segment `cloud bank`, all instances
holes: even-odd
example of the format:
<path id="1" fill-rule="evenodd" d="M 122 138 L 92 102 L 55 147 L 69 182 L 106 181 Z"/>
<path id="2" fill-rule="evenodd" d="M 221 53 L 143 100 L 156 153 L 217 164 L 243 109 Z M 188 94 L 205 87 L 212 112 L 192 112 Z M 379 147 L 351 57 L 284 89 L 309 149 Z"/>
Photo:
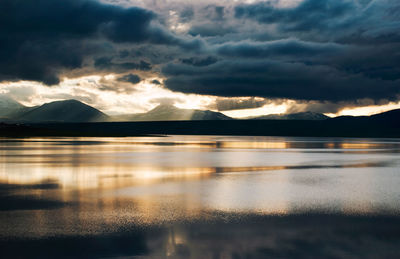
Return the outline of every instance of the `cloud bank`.
<path id="1" fill-rule="evenodd" d="M 274 100 L 289 99 L 305 105 L 292 109 L 308 109 L 330 112 L 367 103 L 379 104 L 400 101 L 400 3 L 388 0 L 302 0 L 289 2 L 281 0 L 257 1 L 250 3 L 243 1 L 200 1 L 193 3 L 186 1 L 121 1 L 63 0 L 58 1 L 48 0 L 2 0 L 0 14 L 0 81 L 33 80 L 49 85 L 57 85 L 65 77 L 92 75 L 118 74 L 113 83 L 108 83 L 106 89 L 111 92 L 114 86 L 117 92 L 127 81 L 135 85 L 148 76 L 162 79 L 151 79 L 153 83 L 173 91 L 188 94 L 209 95 L 220 97 L 213 107 L 232 110 L 238 107 L 260 107 L 261 103 L 253 100 Z M 247 101 L 225 101 L 225 97 L 248 97 Z"/>

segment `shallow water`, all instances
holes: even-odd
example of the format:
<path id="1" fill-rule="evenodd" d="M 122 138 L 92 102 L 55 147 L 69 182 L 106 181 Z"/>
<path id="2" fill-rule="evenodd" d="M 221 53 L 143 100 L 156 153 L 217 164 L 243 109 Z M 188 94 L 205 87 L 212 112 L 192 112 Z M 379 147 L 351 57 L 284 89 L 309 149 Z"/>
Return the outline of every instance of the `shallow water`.
<path id="1" fill-rule="evenodd" d="M 76 256 L 91 257 L 139 255 L 185 257 L 280 257 L 323 256 L 344 257 L 365 256 L 396 256 L 400 254 L 397 248 L 400 243 L 400 141 L 391 139 L 291 138 L 271 137 L 171 136 L 165 137 L 94 138 L 52 138 L 0 139 L 0 246 L 9 256 L 44 257 Z M 21 246 L 27 249 L 23 252 L 17 250 Z"/>

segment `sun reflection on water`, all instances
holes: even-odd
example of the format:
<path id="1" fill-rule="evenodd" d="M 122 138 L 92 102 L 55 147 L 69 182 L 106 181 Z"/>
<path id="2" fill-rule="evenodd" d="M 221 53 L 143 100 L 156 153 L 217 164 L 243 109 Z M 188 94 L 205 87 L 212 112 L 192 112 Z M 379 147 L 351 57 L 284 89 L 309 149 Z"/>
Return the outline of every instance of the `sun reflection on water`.
<path id="1" fill-rule="evenodd" d="M 277 215 L 291 214 L 300 211 L 334 211 L 344 213 L 374 213 L 383 207 L 387 210 L 398 211 L 400 207 L 397 197 L 400 193 L 397 187 L 400 182 L 398 175 L 400 143 L 392 140 L 311 139 L 291 138 L 196 136 L 174 136 L 146 138 L 56 138 L 0 139 L 0 197 L 32 200 L 29 209 L 22 208 L 0 212 L 0 220 L 6 216 L 10 224 L 1 227 L 2 235 L 39 235 L 75 233 L 87 234 L 110 230 L 129 224 L 161 224 L 172 221 L 214 217 L 214 212 Z M 174 248 L 185 241 L 178 233 L 174 233 L 170 241 Z"/>

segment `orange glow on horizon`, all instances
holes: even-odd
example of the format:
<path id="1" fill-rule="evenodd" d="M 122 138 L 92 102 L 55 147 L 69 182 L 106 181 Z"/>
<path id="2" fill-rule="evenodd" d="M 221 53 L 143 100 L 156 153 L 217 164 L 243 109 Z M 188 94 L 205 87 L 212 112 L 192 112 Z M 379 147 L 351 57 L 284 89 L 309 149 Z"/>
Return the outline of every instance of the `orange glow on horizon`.
<path id="1" fill-rule="evenodd" d="M 392 103 L 385 105 L 366 106 L 364 107 L 346 108 L 335 114 L 326 114 L 326 115 L 331 117 L 340 116 L 345 116 L 343 115 L 350 116 L 367 116 L 384 112 L 395 109 L 400 109 L 400 102 L 396 103 Z"/>
<path id="2" fill-rule="evenodd" d="M 69 99 L 76 99 L 96 108 L 109 115 L 120 115 L 147 112 L 159 105 L 164 100 L 170 100 L 177 108 L 184 109 L 210 110 L 219 112 L 211 107 L 218 101 L 218 96 L 211 96 L 191 94 L 186 94 L 172 91 L 162 86 L 163 79 L 152 76 L 135 85 L 125 85 L 121 86 L 117 80 L 118 76 L 114 74 L 108 74 L 106 75 L 94 75 L 75 78 L 64 78 L 62 82 L 57 86 L 49 87 L 37 82 L 29 81 L 8 82 L 0 83 L 0 94 L 8 95 L 25 106 L 34 106 L 55 101 Z M 240 109 L 235 110 L 219 111 L 224 114 L 233 118 L 243 118 L 274 114 L 285 114 L 292 108 L 302 104 L 294 100 L 269 100 L 269 102 L 263 106 L 258 108 Z M 385 105 L 380 105 L 353 107 L 345 108 L 337 113 L 325 113 L 328 117 L 333 117 L 345 115 L 356 116 L 366 116 L 400 108 L 400 102 L 393 102 Z M 161 82 L 161 85 L 151 83 L 155 80 Z M 231 97 L 236 100 L 242 99 L 245 97 Z M 113 87 L 120 88 L 112 92 Z"/>

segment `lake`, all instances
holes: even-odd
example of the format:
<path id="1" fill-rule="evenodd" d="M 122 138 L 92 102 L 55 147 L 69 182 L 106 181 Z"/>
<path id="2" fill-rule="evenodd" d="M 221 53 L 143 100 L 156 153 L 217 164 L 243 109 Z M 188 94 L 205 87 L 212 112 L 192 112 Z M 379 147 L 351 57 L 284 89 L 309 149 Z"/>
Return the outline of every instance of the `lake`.
<path id="1" fill-rule="evenodd" d="M 291 137 L 180 136 L 179 136 L 162 137 L 82 138 L 0 138 L 0 249 L 5 257 L 53 258 L 58 257 L 113 257 L 138 256 L 182 258 L 247 258 L 306 257 L 353 258 L 400 257 L 400 140 L 392 139 L 299 138 Z"/>

